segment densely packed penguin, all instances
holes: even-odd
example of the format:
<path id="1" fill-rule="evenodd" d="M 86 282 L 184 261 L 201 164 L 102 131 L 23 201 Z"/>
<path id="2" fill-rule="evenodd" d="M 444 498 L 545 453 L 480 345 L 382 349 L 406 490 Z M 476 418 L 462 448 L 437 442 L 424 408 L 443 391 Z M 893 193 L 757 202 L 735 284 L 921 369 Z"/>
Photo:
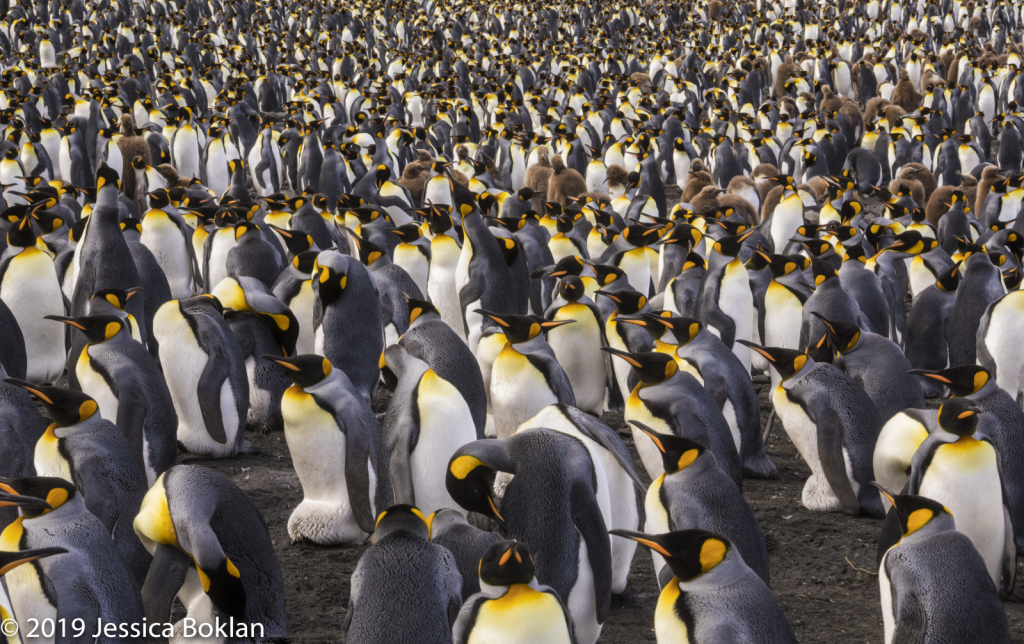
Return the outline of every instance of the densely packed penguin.
<path id="1" fill-rule="evenodd" d="M 180 452 L 223 459 L 249 451 L 246 433 L 283 431 L 305 497 L 287 522 L 290 539 L 343 548 L 370 543 L 352 576 L 344 629 L 349 643 L 590 644 L 599 641 L 613 596 L 626 591 L 637 543 L 650 550 L 660 589 L 653 626 L 660 643 L 795 643 L 794 634 L 769 588 L 768 540 L 743 496 L 743 477 L 777 478 L 764 443 L 778 424 L 812 470 L 799 501 L 811 511 L 856 514 L 879 519 L 878 576 L 886 642 L 1010 642 L 1001 600 L 1015 599 L 1016 556 L 1024 553 L 1024 365 L 1021 282 L 1024 277 L 1024 4 L 1013 0 L 692 1 L 631 3 L 314 2 L 53 0 L 0 6 L 0 230 L 0 575 L 0 614 L 22 628 L 7 641 L 81 641 L 89 635 L 29 637 L 30 625 L 53 620 L 98 627 L 92 641 L 190 641 L 189 624 L 210 628 L 208 642 L 286 639 L 283 577 L 261 512 L 238 487 L 208 467 L 177 463 Z M 753 374 L 768 382 L 769 421 L 763 423 Z M 601 420 L 623 413 L 622 436 Z"/>

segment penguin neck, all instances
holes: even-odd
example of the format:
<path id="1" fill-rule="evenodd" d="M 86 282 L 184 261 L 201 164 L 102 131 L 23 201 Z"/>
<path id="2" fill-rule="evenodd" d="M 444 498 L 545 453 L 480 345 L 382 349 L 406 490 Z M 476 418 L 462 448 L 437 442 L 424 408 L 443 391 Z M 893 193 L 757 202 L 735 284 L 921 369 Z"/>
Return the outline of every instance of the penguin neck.
<path id="1" fill-rule="evenodd" d="M 953 517 L 947 514 L 940 513 L 932 518 L 923 526 L 909 535 L 903 537 L 894 547 L 902 545 L 914 545 L 922 543 L 932 537 L 946 533 L 956 531 L 955 521 Z"/>
<path id="2" fill-rule="evenodd" d="M 787 379 L 781 381 L 778 387 L 782 387 L 786 389 L 791 389 L 795 386 L 812 371 L 816 362 L 808 356 L 806 362 L 800 370 Z"/>
<path id="3" fill-rule="evenodd" d="M 734 550 L 735 546 L 731 546 L 723 561 L 710 570 L 688 581 L 676 580 L 681 591 L 686 593 L 693 592 L 704 592 L 713 591 L 717 592 L 726 587 L 743 580 L 745 571 L 753 576 L 753 572 L 736 560 L 737 555 Z"/>
<path id="4" fill-rule="evenodd" d="M 481 579 L 479 582 L 480 586 L 480 592 L 491 599 L 499 599 L 511 591 L 518 586 L 524 586 L 536 591 L 540 592 L 541 588 L 535 577 L 527 584 L 515 584 L 511 586 L 495 586 L 488 584 Z"/>

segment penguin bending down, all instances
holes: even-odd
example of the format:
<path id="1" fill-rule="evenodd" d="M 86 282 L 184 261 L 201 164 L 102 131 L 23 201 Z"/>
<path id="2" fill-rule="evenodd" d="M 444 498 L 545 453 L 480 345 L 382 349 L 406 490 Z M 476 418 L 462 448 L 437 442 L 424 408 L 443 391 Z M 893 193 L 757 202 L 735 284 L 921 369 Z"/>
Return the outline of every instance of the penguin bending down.
<path id="1" fill-rule="evenodd" d="M 442 644 L 452 643 L 452 631 L 461 606 L 461 578 L 453 556 L 447 549 L 430 541 L 431 524 L 418 508 L 407 505 L 396 505 L 380 513 L 377 519 L 373 545 L 362 554 L 350 581 L 350 596 L 344 627 L 346 641 L 370 644 L 389 644 L 397 642 L 428 642 Z"/>
<path id="2" fill-rule="evenodd" d="M 481 591 L 468 598 L 459 613 L 453 629 L 453 644 L 470 644 L 476 642 L 501 642 L 505 644 L 571 644 L 575 642 L 573 620 L 558 593 L 550 587 L 541 585 L 536 580 L 534 559 L 526 545 L 513 539 L 493 543 L 483 552 L 478 564 Z"/>
<path id="3" fill-rule="evenodd" d="M 175 638 L 181 637 L 185 618 L 199 625 L 234 620 L 237 626 L 245 626 L 252 638 L 284 638 L 286 634 L 284 606 L 284 585 L 278 561 L 262 515 L 247 495 L 222 475 L 208 468 L 194 465 L 177 465 L 161 475 L 147 493 L 134 523 L 135 532 L 154 558 L 141 592 L 148 622 L 168 623 L 176 596 L 188 611 L 186 617 L 175 624 Z"/>
<path id="4" fill-rule="evenodd" d="M 520 431 L 505 439 L 475 441 L 457 451 L 447 467 L 446 486 L 453 499 L 464 509 L 482 514 L 502 524 L 508 537 L 533 544 L 538 582 L 551 586 L 565 602 L 573 621 L 578 644 L 595 644 L 607 617 L 611 596 L 611 554 L 607 532 L 594 484 L 594 465 L 585 447 L 579 440 L 561 433 L 543 429 Z M 497 473 L 512 474 L 498 505 L 495 501 L 494 486 Z"/>
<path id="5" fill-rule="evenodd" d="M 788 435 L 813 472 L 803 488 L 802 502 L 809 510 L 827 512 L 840 511 L 879 517 L 884 515 L 880 497 L 869 484 L 873 480 L 872 455 L 881 427 L 874 404 L 861 387 L 842 371 L 830 364 L 817 363 L 806 354 L 795 350 L 762 347 L 751 343 L 751 348 L 765 357 L 782 378 L 772 395 L 772 403 Z"/>
<path id="6" fill-rule="evenodd" d="M 632 425 L 649 436 L 661 453 L 666 472 L 648 488 L 645 505 L 645 531 L 653 534 L 694 528 L 714 531 L 727 536 L 737 547 L 752 570 L 768 585 L 770 581 L 767 550 L 763 533 L 752 511 L 740 492 L 718 465 L 713 455 L 702 445 L 685 437 L 660 434 L 633 420 Z M 657 551 L 652 551 L 656 573 L 660 584 L 665 559 Z"/>
<path id="7" fill-rule="evenodd" d="M 210 295 L 166 302 L 154 317 L 154 335 L 160 343 L 160 358 L 168 388 L 178 417 L 177 439 L 189 452 L 217 457 L 229 457 L 245 451 L 248 445 L 244 433 L 250 398 L 249 384 L 241 346 L 224 317 L 220 301 Z"/>
<path id="8" fill-rule="evenodd" d="M 158 476 L 176 462 L 177 454 L 176 432 L 178 421 L 170 393 L 158 363 L 142 345 L 133 339 L 125 321 L 109 314 L 75 318 L 51 317 L 83 332 L 88 341 L 75 366 L 75 374 L 83 392 L 95 400 L 103 418 L 112 419 L 125 436 L 136 459 L 145 472 L 148 484 L 152 484 Z"/>
<path id="9" fill-rule="evenodd" d="M 23 514 L 0 534 L 0 551 L 15 553 L 23 550 L 43 552 L 48 555 L 35 565 L 21 566 L 6 572 L 5 579 L 19 627 L 25 633 L 31 632 L 33 622 L 40 625 L 49 620 L 81 618 L 86 625 L 94 625 L 99 620 L 105 623 L 135 624 L 143 622 L 144 610 L 138 586 L 103 523 L 88 510 L 75 486 L 62 478 L 31 477 L 5 480 L 0 495 L 0 503 L 19 506 Z M 126 640 L 117 637 L 101 636 L 91 641 L 114 644 Z"/>
<path id="10" fill-rule="evenodd" d="M 689 529 L 657 535 L 615 530 L 611 534 L 637 541 L 665 558 L 671 578 L 664 580 L 655 612 L 655 633 L 658 642 L 756 642 L 764 644 L 796 644 L 796 637 L 767 585 L 745 562 L 737 547 L 722 535 L 700 529 Z"/>
<path id="11" fill-rule="evenodd" d="M 390 345 L 380 357 L 380 366 L 384 379 L 394 390 L 381 429 L 380 470 L 388 474 L 381 477 L 377 492 L 377 507 L 388 507 L 397 504 L 414 504 L 430 513 L 454 506 L 454 501 L 442 484 L 447 462 L 458 449 L 476 439 L 477 432 L 468 406 L 457 389 L 431 369 L 425 362 L 411 355 L 400 345 Z"/>
<path id="12" fill-rule="evenodd" d="M 884 553 L 879 565 L 879 580 L 885 643 L 912 641 L 927 644 L 950 641 L 1008 643 L 1010 636 L 1005 613 L 984 561 L 968 537 L 956 528 L 955 518 L 943 504 L 927 497 L 890 492 L 880 485 L 880 490 L 894 508 L 893 512 L 899 525 L 899 540 Z"/>
<path id="13" fill-rule="evenodd" d="M 606 525 L 616 529 L 634 529 L 639 527 L 639 493 L 643 493 L 643 486 L 636 471 L 629 449 L 615 431 L 595 418 L 573 407 L 565 405 L 550 405 L 522 424 L 517 431 L 540 427 L 572 436 L 581 441 L 589 452 L 593 463 L 597 480 L 598 501 L 601 505 Z M 634 543 L 625 543 L 617 539 L 611 539 L 612 575 L 611 593 L 616 594 L 624 592 L 636 547 Z"/>
<path id="14" fill-rule="evenodd" d="M 97 517 L 109 533 L 139 587 L 144 582 L 152 558 L 132 531 L 129 519 L 137 513 L 148 486 L 144 472 L 135 459 L 124 436 L 113 423 L 100 416 L 97 403 L 84 393 L 69 389 L 34 385 L 25 381 L 10 379 L 9 384 L 22 388 L 38 398 L 53 421 L 36 445 L 34 459 L 35 471 L 38 476 L 57 477 L 74 483 L 90 513 Z"/>

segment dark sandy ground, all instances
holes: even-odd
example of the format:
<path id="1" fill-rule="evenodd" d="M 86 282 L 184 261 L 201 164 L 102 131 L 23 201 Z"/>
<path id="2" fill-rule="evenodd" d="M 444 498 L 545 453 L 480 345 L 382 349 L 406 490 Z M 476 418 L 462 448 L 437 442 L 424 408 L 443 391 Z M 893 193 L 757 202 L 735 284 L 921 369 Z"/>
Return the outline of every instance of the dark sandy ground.
<path id="1" fill-rule="evenodd" d="M 765 531 L 779 543 L 770 553 L 772 589 L 800 642 L 881 643 L 883 634 L 875 556 L 880 520 L 808 512 L 800 503 L 800 493 L 809 470 L 778 424 L 766 447 L 781 476 L 775 481 L 744 480 L 744 494 Z M 290 543 L 286 529 L 288 516 L 303 497 L 282 432 L 266 436 L 250 435 L 250 440 L 259 453 L 216 462 L 183 455 L 182 462 L 200 462 L 225 474 L 250 495 L 264 515 L 280 561 L 285 582 L 288 631 L 292 642 L 340 642 L 349 591 L 349 578 L 364 548 L 340 549 Z M 654 642 L 653 615 L 658 593 L 649 552 L 638 547 L 626 596 L 615 601 L 599 642 L 608 643 Z M 1004 604 L 1014 642 L 1024 644 L 1024 604 Z M 618 431 L 632 448 L 632 441 L 620 415 L 610 414 L 603 419 Z M 767 409 L 765 377 L 757 377 L 762 409 Z M 374 402 L 375 412 L 385 411 L 387 392 L 381 391 Z"/>

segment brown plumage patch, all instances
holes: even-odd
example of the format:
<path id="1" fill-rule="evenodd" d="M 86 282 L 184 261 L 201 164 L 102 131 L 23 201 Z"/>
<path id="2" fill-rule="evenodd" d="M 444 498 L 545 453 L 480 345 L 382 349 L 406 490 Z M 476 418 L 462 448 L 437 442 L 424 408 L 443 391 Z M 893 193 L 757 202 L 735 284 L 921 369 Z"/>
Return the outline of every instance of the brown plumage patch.
<path id="1" fill-rule="evenodd" d="M 527 169 L 525 181 L 525 185 L 536 192 L 540 194 L 532 198 L 533 208 L 536 212 L 540 213 L 544 212 L 543 202 L 548 200 L 546 194 L 549 182 L 553 172 L 549 158 L 550 151 L 547 146 L 541 146 L 537 153 L 538 161 Z"/>
<path id="2" fill-rule="evenodd" d="M 899 173 L 898 178 L 918 181 L 922 186 L 924 190 L 924 203 L 927 203 L 938 184 L 934 174 L 927 168 L 923 164 L 914 162 L 904 165 Z"/>
<path id="3" fill-rule="evenodd" d="M 686 202 L 691 204 L 696 212 L 705 212 L 715 210 L 721 207 L 719 196 L 723 194 L 723 191 L 713 185 L 707 185 L 700 192 Z"/>
<path id="4" fill-rule="evenodd" d="M 134 120 L 130 114 L 122 114 L 120 121 L 120 129 L 123 136 L 116 141 L 123 159 L 125 168 L 130 169 L 130 161 L 136 156 L 142 156 L 147 165 L 151 165 L 151 158 L 149 146 L 144 136 L 136 135 Z M 131 198 L 135 199 L 136 187 L 135 172 L 130 170 L 123 172 L 121 179 L 121 192 Z"/>
<path id="5" fill-rule="evenodd" d="M 892 180 L 888 187 L 889 192 L 896 195 L 900 189 L 901 185 L 909 189 L 910 195 L 918 206 L 926 205 L 927 201 L 924 188 L 920 181 L 912 179 L 905 178 Z"/>
<path id="6" fill-rule="evenodd" d="M 892 93 L 891 98 L 892 103 L 899 106 L 907 113 L 912 112 L 919 108 L 923 97 L 914 86 L 906 70 L 901 70 L 900 79 L 897 83 Z"/>
<path id="7" fill-rule="evenodd" d="M 752 225 L 759 223 L 759 217 L 754 207 L 748 200 L 737 194 L 725 193 L 717 196 L 718 202 L 721 208 L 732 208 L 739 214 L 744 217 L 745 220 Z"/>
<path id="8" fill-rule="evenodd" d="M 949 209 L 948 205 L 954 191 L 960 188 L 956 186 L 945 185 L 938 188 L 933 192 L 927 203 L 925 211 L 927 221 L 933 225 L 937 226 L 942 215 L 946 213 Z"/>
<path id="9" fill-rule="evenodd" d="M 616 186 L 625 186 L 628 179 L 628 172 L 623 166 L 616 164 L 612 164 L 606 168 L 606 183 L 610 188 Z"/>
<path id="10" fill-rule="evenodd" d="M 982 205 L 991 190 L 992 186 L 1006 178 L 1000 172 L 999 168 L 995 166 L 987 166 L 982 172 L 981 178 L 977 185 L 976 194 L 974 201 L 970 201 L 973 205 L 975 215 L 980 213 Z"/>
<path id="11" fill-rule="evenodd" d="M 575 198 L 586 192 L 587 188 L 585 179 L 580 173 L 564 165 L 561 155 L 555 155 L 551 160 L 551 168 L 552 172 L 547 187 L 547 201 L 559 203 L 563 206 L 567 205 L 567 197 Z"/>

